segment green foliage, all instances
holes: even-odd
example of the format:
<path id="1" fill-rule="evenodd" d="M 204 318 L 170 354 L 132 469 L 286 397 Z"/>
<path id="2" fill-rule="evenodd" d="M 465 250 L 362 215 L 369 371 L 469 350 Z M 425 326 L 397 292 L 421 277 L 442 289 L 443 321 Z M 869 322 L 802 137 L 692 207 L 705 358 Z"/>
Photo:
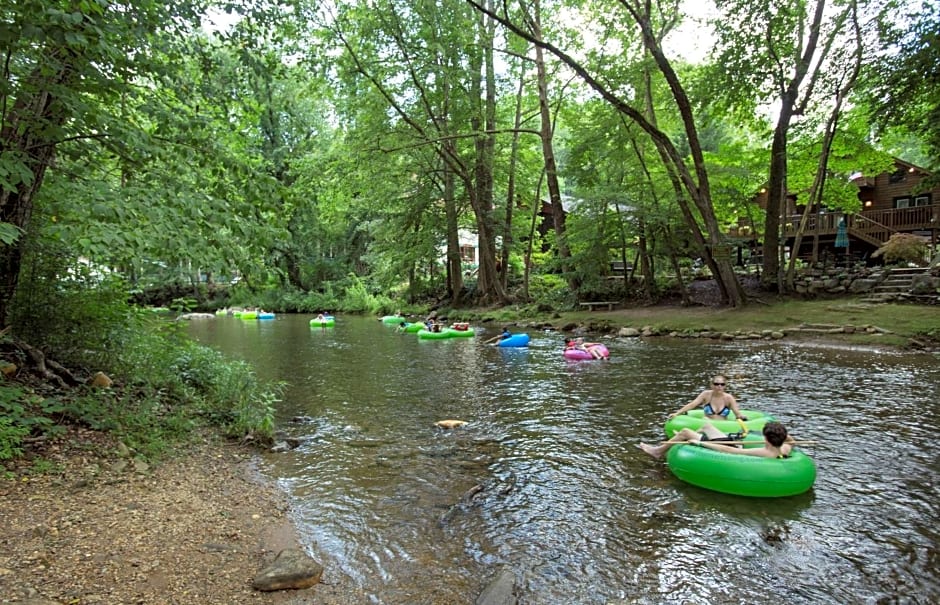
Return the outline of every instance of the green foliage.
<path id="1" fill-rule="evenodd" d="M 376 313 L 385 305 L 391 301 L 386 297 L 380 297 L 370 292 L 363 280 L 350 273 L 347 280 L 347 284 L 341 306 L 342 310 L 349 311 L 356 311 L 366 313 Z"/>
<path id="2" fill-rule="evenodd" d="M 10 459 L 23 454 L 20 445 L 23 439 L 30 434 L 29 424 L 33 418 L 26 414 L 25 408 L 21 402 L 23 395 L 23 390 L 15 387 L 0 386 L 0 460 Z"/>
<path id="3" fill-rule="evenodd" d="M 196 299 L 189 297 L 184 297 L 180 298 L 176 298 L 172 300 L 169 306 L 170 309 L 177 313 L 185 313 L 192 312 L 196 307 L 197 303 Z"/>
<path id="4" fill-rule="evenodd" d="M 893 20 L 890 27 L 882 27 L 883 45 L 892 49 L 883 62 L 874 63 L 870 75 L 874 89 L 865 96 L 872 101 L 870 115 L 874 123 L 884 129 L 896 128 L 903 133 L 913 135 L 926 152 L 921 157 L 929 163 L 926 167 L 936 170 L 940 151 L 940 80 L 937 76 L 936 67 L 940 61 L 940 5 L 934 2 L 923 1 L 918 9 L 911 6 L 910 18 Z M 910 162 L 916 158 L 906 157 Z"/>
<path id="5" fill-rule="evenodd" d="M 576 302 L 571 291 L 563 277 L 557 274 L 535 274 L 530 277 L 529 290 L 530 297 L 536 304 L 547 305 L 551 306 L 555 308 L 560 308 Z"/>
<path id="6" fill-rule="evenodd" d="M 12 224 L 5 222 L 0 222 L 0 244 L 10 245 L 16 242 L 19 238 L 22 232 L 22 230 Z"/>
<path id="7" fill-rule="evenodd" d="M 257 438 L 268 439 L 273 435 L 274 405 L 278 400 L 284 384 L 262 385 L 247 362 L 227 360 L 217 351 L 191 343 L 177 348 L 170 366 L 170 374 L 177 377 L 189 397 L 196 402 L 195 413 L 208 420 L 210 424 L 223 427 L 230 436 L 252 435 Z"/>
<path id="8" fill-rule="evenodd" d="M 54 419 L 60 417 L 64 409 L 56 400 L 44 398 L 31 393 L 24 388 L 16 386 L 0 386 L 0 460 L 14 457 L 23 454 L 20 445 L 26 436 L 55 436 L 61 433 L 61 427 L 57 425 Z"/>
<path id="9" fill-rule="evenodd" d="M 185 336 L 178 323 L 161 320 L 151 312 L 129 306 L 122 281 L 86 270 L 63 271 L 53 255 L 37 253 L 30 257 L 12 314 L 14 333 L 37 348 L 51 352 L 57 361 L 80 372 L 82 367 L 105 371 L 119 385 L 111 389 L 81 389 L 52 398 L 29 396 L 5 388 L 0 410 L 4 423 L 0 433 L 3 451 L 13 455 L 24 434 L 55 434 L 61 423 L 80 422 L 96 429 L 110 432 L 144 457 L 157 457 L 177 440 L 186 438 L 197 426 L 213 425 L 234 437 L 250 435 L 259 440 L 269 440 L 273 434 L 274 407 L 283 386 L 263 384 L 245 362 L 226 360 L 220 353 L 192 342 Z M 173 305 L 180 310 L 192 308 L 193 301 L 182 298 Z M 71 276 L 66 279 L 48 277 L 62 274 Z"/>
<path id="10" fill-rule="evenodd" d="M 921 266 L 925 264 L 927 258 L 928 246 L 922 238 L 912 234 L 900 233 L 895 233 L 877 250 L 873 253 L 871 257 L 879 257 L 883 256 L 886 263 L 899 263 L 906 262 Z"/>

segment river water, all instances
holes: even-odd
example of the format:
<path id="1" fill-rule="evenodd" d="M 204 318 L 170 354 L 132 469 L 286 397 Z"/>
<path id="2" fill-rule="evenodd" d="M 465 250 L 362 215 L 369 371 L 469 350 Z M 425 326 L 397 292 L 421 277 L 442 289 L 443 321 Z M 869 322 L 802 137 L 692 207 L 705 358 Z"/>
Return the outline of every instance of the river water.
<path id="1" fill-rule="evenodd" d="M 481 344 L 499 331 L 495 325 L 473 338 L 425 342 L 368 318 L 339 316 L 334 329 L 308 328 L 309 315 L 287 315 L 268 322 L 223 317 L 190 324 L 191 336 L 232 356 L 250 361 L 261 378 L 289 383 L 279 410 L 279 427 L 303 443 L 288 453 L 263 455 L 262 467 L 291 497 L 294 518 L 307 552 L 325 565 L 324 581 L 352 587 L 370 604 L 471 604 L 501 566 L 514 573 L 520 604 L 796 603 L 831 604 L 940 603 L 938 443 L 935 433 L 940 406 L 940 358 L 934 355 L 814 346 L 808 344 L 605 338 L 611 360 L 570 362 L 561 357 L 562 335 L 531 330 L 532 341 L 527 349 L 504 349 Z M 799 438 L 819 441 L 803 450 L 815 459 L 819 475 L 811 492 L 787 499 L 753 499 L 719 494 L 681 483 L 664 464 L 635 448 L 640 441 L 660 442 L 664 418 L 699 393 L 715 373 L 725 374 L 741 406 L 774 414 Z M 434 426 L 441 419 L 465 419 L 467 426 L 450 432 Z"/>

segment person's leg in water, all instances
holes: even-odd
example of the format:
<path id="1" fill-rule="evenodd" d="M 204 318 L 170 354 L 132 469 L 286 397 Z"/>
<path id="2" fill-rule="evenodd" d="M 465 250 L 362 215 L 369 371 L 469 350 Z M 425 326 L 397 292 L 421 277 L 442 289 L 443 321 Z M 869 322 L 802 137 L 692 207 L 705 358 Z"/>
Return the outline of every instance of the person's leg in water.
<path id="1" fill-rule="evenodd" d="M 701 434 L 688 428 L 683 428 L 670 439 L 666 442 L 655 446 L 640 442 L 637 446 L 646 453 L 656 458 L 660 458 L 674 445 L 680 443 L 686 443 L 701 440 Z"/>

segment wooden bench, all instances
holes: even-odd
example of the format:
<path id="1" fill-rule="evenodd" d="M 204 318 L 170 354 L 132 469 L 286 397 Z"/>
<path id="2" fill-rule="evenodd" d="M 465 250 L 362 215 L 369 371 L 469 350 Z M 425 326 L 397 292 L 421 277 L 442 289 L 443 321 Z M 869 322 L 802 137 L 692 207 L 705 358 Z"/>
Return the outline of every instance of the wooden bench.
<path id="1" fill-rule="evenodd" d="M 610 270 L 613 275 L 625 275 L 627 272 L 632 271 L 632 263 L 625 263 L 621 261 L 613 261 L 609 263 Z"/>
<path id="2" fill-rule="evenodd" d="M 616 301 L 600 301 L 598 302 L 579 302 L 579 307 L 586 308 L 590 311 L 594 311 L 597 307 L 607 307 L 608 312 L 614 310 L 614 306 L 620 304 Z"/>

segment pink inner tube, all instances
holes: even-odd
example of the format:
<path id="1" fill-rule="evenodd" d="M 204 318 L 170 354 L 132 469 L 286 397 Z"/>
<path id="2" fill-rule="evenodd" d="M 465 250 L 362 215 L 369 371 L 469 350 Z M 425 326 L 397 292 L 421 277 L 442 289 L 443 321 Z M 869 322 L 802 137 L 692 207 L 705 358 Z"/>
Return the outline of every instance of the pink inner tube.
<path id="1" fill-rule="evenodd" d="M 563 352 L 564 357 L 568 359 L 579 360 L 591 360 L 596 358 L 587 350 L 576 349 L 572 348 L 573 349 L 565 349 Z M 601 344 L 596 344 L 588 348 L 600 351 L 602 358 L 609 358 L 609 352 L 605 345 Z"/>

